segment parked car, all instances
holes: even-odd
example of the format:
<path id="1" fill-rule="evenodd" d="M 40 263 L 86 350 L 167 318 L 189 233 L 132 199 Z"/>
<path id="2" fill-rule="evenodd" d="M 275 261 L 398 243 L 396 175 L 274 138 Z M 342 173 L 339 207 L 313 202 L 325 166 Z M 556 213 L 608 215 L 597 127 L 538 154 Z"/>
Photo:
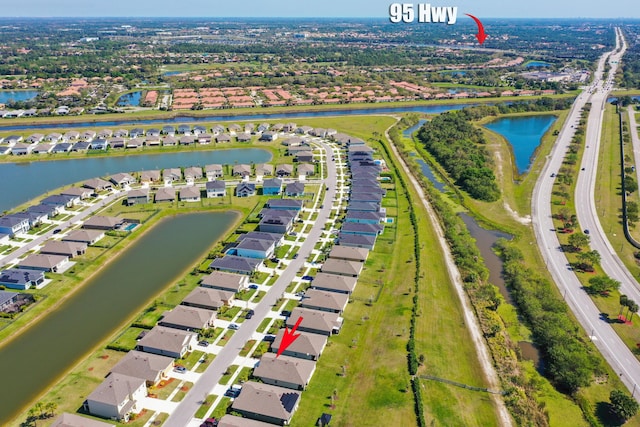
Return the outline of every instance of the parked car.
<path id="1" fill-rule="evenodd" d="M 263 340 L 267 342 L 274 342 L 276 337 L 277 336 L 273 335 L 269 334 L 270 335 L 265 335 L 264 339 Z"/>
<path id="2" fill-rule="evenodd" d="M 246 319 L 251 319 L 255 313 L 254 310 L 250 309 L 250 311 L 249 309 L 245 316 Z"/>
<path id="3" fill-rule="evenodd" d="M 57 234 L 61 232 L 63 230 L 59 229 L 55 229 L 53 232 L 53 234 Z"/>
<path id="4" fill-rule="evenodd" d="M 313 279 L 313 277 L 308 275 L 302 276 L 301 280 L 312 281 Z"/>
<path id="5" fill-rule="evenodd" d="M 254 284 L 252 284 L 247 287 L 250 289 L 258 289 L 258 285 Z"/>
<path id="6" fill-rule="evenodd" d="M 181 365 L 177 365 L 175 366 L 174 367 L 174 371 L 180 373 L 185 373 L 187 371 L 186 367 L 185 367 Z"/>
<path id="7" fill-rule="evenodd" d="M 298 257 L 298 253 L 297 253 L 293 255 L 293 259 L 297 259 Z"/>
<path id="8" fill-rule="evenodd" d="M 200 346 L 205 347 L 209 346 L 209 342 L 205 340 L 201 340 L 203 341 L 199 341 L 198 344 Z"/>
<path id="9" fill-rule="evenodd" d="M 240 327 L 236 324 L 233 323 L 229 325 L 228 328 L 232 330 L 238 330 L 239 328 Z"/>
<path id="10" fill-rule="evenodd" d="M 590 234 L 590 231 L 587 229 L 585 229 L 584 232 L 584 234 L 588 234 L 586 235 Z"/>
<path id="11" fill-rule="evenodd" d="M 235 386 L 231 386 L 225 393 L 224 396 L 228 397 L 235 398 L 239 395 L 241 391 L 241 387 L 237 386 L 233 385 Z"/>
<path id="12" fill-rule="evenodd" d="M 217 419 L 212 417 L 207 419 L 201 424 L 200 423 L 200 427 L 217 427 L 219 422 Z"/>

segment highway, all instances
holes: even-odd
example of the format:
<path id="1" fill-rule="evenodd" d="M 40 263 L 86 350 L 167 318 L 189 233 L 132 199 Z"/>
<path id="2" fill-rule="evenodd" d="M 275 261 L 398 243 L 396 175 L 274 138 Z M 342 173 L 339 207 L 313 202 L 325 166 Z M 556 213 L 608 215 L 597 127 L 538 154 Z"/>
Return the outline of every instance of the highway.
<path id="1" fill-rule="evenodd" d="M 581 168 L 585 168 L 578 176 L 575 195 L 577 215 L 583 229 L 589 229 L 592 248 L 600 252 L 602 259 L 601 264 L 606 273 L 622 283 L 621 291 L 640 302 L 640 292 L 637 283 L 621 263 L 604 234 L 596 213 L 594 194 L 603 109 L 620 59 L 627 47 L 620 30 L 616 28 L 616 47 L 613 51 L 603 54 L 599 61 L 592 85 L 578 96 L 557 139 L 534 189 L 532 200 L 532 221 L 536 238 L 546 264 L 557 286 L 576 317 L 601 353 L 631 392 L 635 391 L 636 384 L 640 384 L 640 363 L 607 322 L 601 317 L 598 309 L 584 290 L 576 275 L 570 268 L 569 263 L 560 246 L 551 215 L 551 196 L 555 179 L 550 174 L 557 174 L 580 119 L 580 114 L 587 101 L 592 103 L 587 123 L 585 149 Z M 603 80 L 606 60 L 611 66 L 607 79 Z M 633 396 L 640 401 L 640 393 Z"/>

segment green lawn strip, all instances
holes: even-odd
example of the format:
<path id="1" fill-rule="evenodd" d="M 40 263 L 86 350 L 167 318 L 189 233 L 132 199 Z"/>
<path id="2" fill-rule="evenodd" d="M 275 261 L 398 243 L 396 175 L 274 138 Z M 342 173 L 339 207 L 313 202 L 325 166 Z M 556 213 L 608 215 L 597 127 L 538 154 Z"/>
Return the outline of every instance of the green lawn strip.
<path id="1" fill-rule="evenodd" d="M 274 335 L 278 333 L 278 331 L 284 327 L 285 323 L 283 319 L 276 319 L 272 324 L 268 330 L 268 334 Z"/>
<path id="2" fill-rule="evenodd" d="M 254 368 L 247 367 L 243 367 L 240 371 L 237 376 L 234 380 L 235 385 L 236 384 L 240 383 L 241 384 L 247 381 L 248 381 L 249 378 L 253 369 Z"/>
<path id="3" fill-rule="evenodd" d="M 256 331 L 260 333 L 263 333 L 266 329 L 272 319 L 273 318 L 268 317 L 264 319 L 263 319 L 259 325 Z"/>
<path id="4" fill-rule="evenodd" d="M 157 321 L 162 317 L 163 313 L 173 308 L 173 307 L 162 305 L 158 305 L 154 304 L 145 310 L 142 315 L 137 318 L 133 323 L 142 327 L 151 328 L 156 325 Z"/>
<path id="5" fill-rule="evenodd" d="M 293 309 L 299 305 L 300 301 L 296 300 L 289 300 L 286 304 L 283 310 L 283 311 L 287 311 L 291 312 Z"/>
<path id="6" fill-rule="evenodd" d="M 275 254 L 276 257 L 279 258 L 284 258 L 287 253 L 291 247 L 291 245 L 285 245 L 287 244 L 280 246 L 276 249 Z"/>
<path id="7" fill-rule="evenodd" d="M 261 341 L 258 345 L 255 350 L 251 355 L 251 357 L 258 359 L 264 354 L 268 352 L 270 345 L 270 343 L 265 341 Z"/>
<path id="8" fill-rule="evenodd" d="M 180 387 L 177 392 L 170 401 L 175 402 L 181 402 L 185 395 L 186 395 L 193 385 L 193 383 L 191 382 L 185 381 Z"/>
<path id="9" fill-rule="evenodd" d="M 196 350 L 193 351 L 189 353 L 188 353 L 186 358 L 183 358 L 177 359 L 176 364 L 181 365 L 188 369 L 189 370 L 191 370 L 204 354 L 204 352 Z"/>
<path id="10" fill-rule="evenodd" d="M 157 415 L 155 419 L 153 424 L 151 425 L 156 426 L 162 426 L 169 416 L 169 414 L 164 412 Z"/>
<path id="11" fill-rule="evenodd" d="M 219 382 L 219 383 L 223 385 L 227 385 L 232 375 L 234 374 L 238 367 L 238 365 L 230 365 L 223 374 Z"/>
<path id="12" fill-rule="evenodd" d="M 207 413 L 213 403 L 217 398 L 217 395 L 208 395 L 197 411 L 196 410 L 195 417 L 198 418 L 203 419 Z"/>
<path id="13" fill-rule="evenodd" d="M 232 403 L 231 399 L 228 397 L 223 397 L 218 404 L 210 416 L 215 418 L 218 419 L 222 418 L 227 412 Z"/>
<path id="14" fill-rule="evenodd" d="M 266 292 L 264 291 L 258 291 L 252 300 L 253 303 L 259 303 L 266 294 Z"/>
<path id="15" fill-rule="evenodd" d="M 148 421 L 154 413 L 154 411 L 143 409 L 139 414 L 135 414 L 131 417 L 129 422 L 125 423 L 120 422 L 116 423 L 117 426 L 138 427 L 143 427 Z M 100 418 L 95 418 L 102 421 L 104 420 Z"/>
<path id="16" fill-rule="evenodd" d="M 135 327 L 129 327 L 122 333 L 113 341 L 108 346 L 122 351 L 129 351 L 134 349 L 137 344 L 136 338 L 146 329 Z"/>
<path id="17" fill-rule="evenodd" d="M 235 295 L 236 300 L 247 301 L 249 301 L 256 291 L 255 289 L 245 289 Z"/>
<path id="18" fill-rule="evenodd" d="M 246 342 L 244 346 L 241 350 L 239 354 L 239 355 L 243 357 L 247 356 L 249 352 L 255 344 L 256 342 L 256 340 L 250 340 Z"/>
<path id="19" fill-rule="evenodd" d="M 209 353 L 204 353 L 202 357 L 201 356 L 201 360 L 204 360 L 204 362 L 200 363 L 195 370 L 195 372 L 200 373 L 204 372 L 213 361 L 217 355 Z"/>
<path id="20" fill-rule="evenodd" d="M 237 306 L 232 306 L 226 307 L 226 306 L 218 310 L 217 318 L 221 319 L 230 320 L 234 318 L 241 310 L 241 307 Z"/>

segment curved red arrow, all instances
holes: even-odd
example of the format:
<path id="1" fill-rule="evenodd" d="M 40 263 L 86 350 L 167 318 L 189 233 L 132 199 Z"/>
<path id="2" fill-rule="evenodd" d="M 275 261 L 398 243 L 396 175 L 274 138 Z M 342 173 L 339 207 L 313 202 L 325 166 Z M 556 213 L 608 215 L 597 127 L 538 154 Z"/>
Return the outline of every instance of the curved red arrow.
<path id="1" fill-rule="evenodd" d="M 297 321 L 293 327 L 290 332 L 286 326 L 279 348 L 277 352 L 277 357 L 283 352 L 285 351 L 287 347 L 293 343 L 300 335 L 300 333 L 295 334 L 296 330 L 302 321 L 304 317 L 299 317 Z"/>
<path id="2" fill-rule="evenodd" d="M 476 23 L 478 27 L 478 33 L 475 35 L 480 44 L 482 45 L 486 38 L 486 34 L 484 30 L 484 27 L 481 21 L 476 17 L 470 14 L 464 14 L 466 15 L 473 19 Z"/>

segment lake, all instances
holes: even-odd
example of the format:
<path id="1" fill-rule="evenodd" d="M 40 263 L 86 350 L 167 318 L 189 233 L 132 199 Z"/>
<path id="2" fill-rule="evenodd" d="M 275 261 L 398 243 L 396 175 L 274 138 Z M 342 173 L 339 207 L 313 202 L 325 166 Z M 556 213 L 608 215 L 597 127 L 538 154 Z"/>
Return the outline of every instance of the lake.
<path id="1" fill-rule="evenodd" d="M 117 102 L 117 106 L 139 106 L 141 99 L 142 91 L 137 91 L 122 95 Z"/>
<path id="2" fill-rule="evenodd" d="M 525 64 L 526 67 L 548 67 L 552 65 L 552 64 L 547 62 L 541 61 L 531 61 Z"/>
<path id="3" fill-rule="evenodd" d="M 399 107 L 383 107 L 366 109 L 362 108 L 349 110 L 329 110 L 310 112 L 311 111 L 280 113 L 232 115 L 205 116 L 195 117 L 181 116 L 170 118 L 141 120 L 125 119 L 123 114 L 123 121 L 98 121 L 87 116 L 87 122 L 20 125 L 0 126 L 0 132 L 17 131 L 26 131 L 40 129 L 67 129 L 117 127 L 131 125 L 140 125 L 192 123 L 218 121 L 253 121 L 283 119 L 292 120 L 298 118 L 309 118 L 339 116 L 387 114 L 394 114 L 406 112 L 414 112 L 432 114 L 436 114 L 452 110 L 458 110 L 466 107 L 478 105 L 474 103 L 467 103 L 463 104 L 411 106 Z M 9 121 L 2 121 L 1 125 Z"/>
<path id="4" fill-rule="evenodd" d="M 26 101 L 34 98 L 38 95 L 38 91 L 28 90 L 19 90 L 15 91 L 11 90 L 8 91 L 3 89 L 0 93 L 0 103 L 5 104 L 11 101 Z"/>
<path id="5" fill-rule="evenodd" d="M 542 137 L 556 120 L 556 116 L 550 115 L 534 115 L 536 116 L 512 117 L 507 117 L 498 119 L 484 125 L 487 128 L 501 135 L 511 144 L 517 169 L 519 174 L 523 174 L 527 172 L 533 159 L 536 148 L 540 145 Z"/>
<path id="6" fill-rule="evenodd" d="M 209 164 L 261 163 L 270 161 L 272 157 L 269 151 L 258 148 L 215 150 L 153 154 L 143 154 L 49 161 L 40 161 L 29 163 L 0 163 L 0 182 L 6 183 L 0 201 L 0 212 L 11 209 L 53 189 L 95 177 L 103 176 L 123 172 L 131 172 L 154 169 L 162 169 L 172 167 L 202 166 Z M 9 185 L 13 182 L 20 185 Z"/>
<path id="7" fill-rule="evenodd" d="M 41 393 L 103 340 L 111 335 L 127 319 L 135 315 L 157 295 L 177 280 L 193 264 L 203 257 L 210 246 L 224 235 L 237 216 L 234 212 L 186 214 L 164 219 L 110 263 L 80 290 L 24 333 L 0 350 L 0 365 L 4 367 L 3 378 L 4 387 L 0 387 L 0 426 L 4 424 L 33 401 Z"/>

